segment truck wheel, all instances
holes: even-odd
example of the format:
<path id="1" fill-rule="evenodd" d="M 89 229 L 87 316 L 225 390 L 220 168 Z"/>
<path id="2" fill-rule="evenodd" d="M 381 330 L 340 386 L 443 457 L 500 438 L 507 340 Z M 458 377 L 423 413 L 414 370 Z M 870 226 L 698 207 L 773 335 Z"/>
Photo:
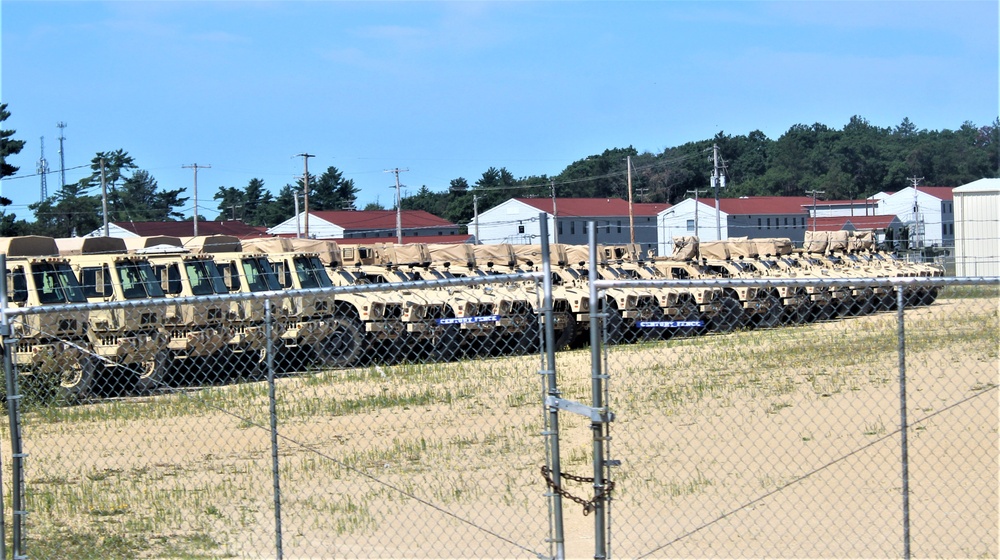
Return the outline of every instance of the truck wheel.
<path id="1" fill-rule="evenodd" d="M 619 344 L 624 342 L 626 331 L 621 313 L 617 308 L 611 305 L 605 304 L 604 306 L 605 320 L 605 344 Z"/>
<path id="2" fill-rule="evenodd" d="M 330 319 L 334 327 L 334 332 L 323 340 L 314 348 L 317 365 L 328 367 L 348 367 L 354 365 L 358 360 L 363 350 L 363 336 L 360 326 L 350 318 L 338 316 Z"/>
<path id="3" fill-rule="evenodd" d="M 57 390 L 57 398 L 66 402 L 74 402 L 84 399 L 89 396 L 98 369 L 100 365 L 98 358 L 86 354 L 79 361 L 74 363 L 60 375 L 60 384 Z"/>
<path id="4" fill-rule="evenodd" d="M 768 308 L 764 313 L 756 315 L 756 328 L 774 328 L 780 325 L 782 317 L 783 308 L 779 299 L 771 293 L 766 298 Z"/>
<path id="5" fill-rule="evenodd" d="M 570 346 L 576 329 L 576 321 L 574 313 L 562 311 L 564 312 L 558 312 L 562 317 L 566 326 L 561 330 L 555 331 L 555 350 L 558 351 Z"/>
<path id="6" fill-rule="evenodd" d="M 161 350 L 154 356 L 152 360 L 133 365 L 130 370 L 134 376 L 133 381 L 133 390 L 141 394 L 147 394 L 165 386 L 167 377 L 167 370 L 172 361 L 172 358 L 168 350 Z"/>
<path id="7" fill-rule="evenodd" d="M 711 330 L 715 332 L 726 333 L 732 332 L 741 327 L 745 322 L 745 312 L 740 302 L 731 296 L 726 296 L 721 299 L 722 308 L 718 314 L 711 319 Z"/>

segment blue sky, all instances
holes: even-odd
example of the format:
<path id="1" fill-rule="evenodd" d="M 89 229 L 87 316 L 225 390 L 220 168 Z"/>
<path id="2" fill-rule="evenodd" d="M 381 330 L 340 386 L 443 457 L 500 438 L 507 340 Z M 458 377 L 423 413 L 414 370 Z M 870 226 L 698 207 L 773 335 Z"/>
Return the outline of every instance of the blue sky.
<path id="1" fill-rule="evenodd" d="M 474 183 L 489 166 L 505 167 L 517 177 L 558 173 L 571 162 L 618 146 L 653 152 L 717 134 L 743 134 L 758 129 L 774 140 L 793 125 L 819 122 L 838 129 L 858 114 L 877 126 L 894 127 L 907 117 L 921 130 L 957 129 L 965 121 L 987 126 L 999 115 L 998 1 L 900 2 L 458 2 L 52 2 L 3 0 L 0 4 L 0 98 L 12 113 L 2 126 L 28 145 L 9 162 L 20 167 L 19 176 L 34 175 L 44 135 L 49 195 L 59 189 L 59 122 L 64 121 L 66 182 L 84 177 L 96 152 L 123 149 L 156 178 L 161 189 L 193 188 L 191 164 L 212 165 L 197 174 L 200 214 L 213 220 L 218 208 L 212 197 L 220 186 L 242 187 L 257 177 L 274 193 L 302 174 L 302 152 L 312 153 L 311 174 L 335 165 L 360 188 L 359 206 L 375 201 L 392 208 L 395 178 L 384 170 L 403 167 L 404 195 L 425 186 L 440 192 L 457 176 Z M 3 180 L 1 189 L 19 218 L 33 219 L 26 205 L 38 201 L 41 183 L 36 176 Z"/>

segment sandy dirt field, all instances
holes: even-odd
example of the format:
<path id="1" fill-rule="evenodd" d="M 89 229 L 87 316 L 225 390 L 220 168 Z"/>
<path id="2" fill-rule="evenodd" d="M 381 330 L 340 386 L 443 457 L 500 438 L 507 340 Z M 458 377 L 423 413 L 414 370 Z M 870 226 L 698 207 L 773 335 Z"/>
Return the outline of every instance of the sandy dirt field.
<path id="1" fill-rule="evenodd" d="M 610 348 L 604 358 L 610 409 L 616 414 L 607 443 L 616 488 L 609 508 L 610 554 L 619 557 L 897 557 L 903 554 L 899 362 L 895 312 L 794 327 L 689 338 Z M 384 557 L 406 558 L 531 557 L 550 555 L 550 504 L 539 468 L 546 462 L 540 357 L 527 356 L 310 373 L 277 380 L 278 452 L 282 552 L 285 558 Z M 152 397 L 116 400 L 28 414 L 25 421 L 27 541 L 32 558 L 101 557 L 139 558 L 276 557 L 273 462 L 266 383 L 249 383 Z M 998 324 L 996 299 L 947 299 L 906 313 L 906 359 L 911 542 L 913 557 L 992 558 L 998 557 Z M 562 412 L 559 439 L 563 472 L 591 477 L 593 432 L 588 419 Z M 558 353 L 557 374 L 563 398 L 591 403 L 590 350 Z M 594 521 L 578 504 L 563 500 L 567 556 L 594 557 Z M 4 499 L 10 498 L 9 429 L 3 428 Z M 571 494 L 590 499 L 592 487 L 566 482 Z"/>

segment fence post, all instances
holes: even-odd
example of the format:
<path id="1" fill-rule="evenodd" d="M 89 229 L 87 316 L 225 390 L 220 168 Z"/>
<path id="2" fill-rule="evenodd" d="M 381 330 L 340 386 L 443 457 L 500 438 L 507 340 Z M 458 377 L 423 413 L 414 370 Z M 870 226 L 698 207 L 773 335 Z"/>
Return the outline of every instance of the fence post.
<path id="1" fill-rule="evenodd" d="M 557 385 L 555 358 L 555 341 L 550 248 L 548 240 L 548 226 L 545 214 L 540 213 L 540 233 L 543 279 L 543 301 L 545 353 L 545 368 L 543 372 L 543 392 L 546 398 L 557 398 L 561 395 Z M 547 409 L 547 424 L 543 434 L 548 437 L 547 456 L 547 463 L 552 481 L 557 488 L 561 488 L 561 466 L 559 440 L 559 419 L 557 406 L 549 405 Z M 550 488 L 550 537 L 555 549 L 554 559 L 562 560 L 565 556 L 565 540 L 563 520 L 562 495 Z"/>
<path id="2" fill-rule="evenodd" d="M 282 538 L 279 461 L 276 404 L 274 357 L 274 346 L 272 340 L 273 324 L 273 315 L 270 299 L 265 299 L 265 317 L 266 361 L 268 388 L 271 447 L 274 509 L 275 523 L 275 542 L 276 560 L 283 559 Z"/>
<path id="3" fill-rule="evenodd" d="M 908 429 L 906 393 L 905 333 L 904 324 L 904 311 L 905 301 L 903 284 L 898 284 L 896 296 L 897 300 L 898 344 L 898 362 L 899 376 L 901 444 L 903 529 L 903 543 L 904 549 L 903 558 L 908 560 L 911 556 L 910 551 L 909 487 L 908 464 Z"/>
<path id="4" fill-rule="evenodd" d="M 601 360 L 602 344 L 601 322 L 594 312 L 598 296 L 596 284 L 597 279 L 597 268 L 596 221 L 590 221 L 588 230 L 589 258 L 590 317 L 592 407 L 596 411 L 604 410 L 602 364 Z M 595 560 L 607 558 L 606 541 L 607 537 L 604 476 L 605 468 L 605 460 L 604 442 L 607 438 L 605 422 L 592 421 L 591 426 L 593 438 L 593 483 L 595 495 L 593 504 L 595 519 Z M 603 302 L 601 308 L 601 316 L 606 317 Z"/>
<path id="5" fill-rule="evenodd" d="M 24 480 L 23 465 L 23 442 L 21 438 L 20 393 L 13 363 L 14 346 L 16 342 L 13 338 L 13 332 L 7 312 L 8 307 L 6 263 L 6 254 L 0 254 L 0 315 L 0 335 L 3 345 L 3 364 L 6 383 L 6 390 L 12 454 L 12 498 L 11 505 L 13 513 L 11 536 L 12 556 L 15 560 L 24 557 L 22 543 L 23 518 L 26 513 L 23 503 L 23 484 Z M 3 557 L 6 558 L 6 531 L 5 520 L 0 519 L 4 524 L 1 537 Z"/>

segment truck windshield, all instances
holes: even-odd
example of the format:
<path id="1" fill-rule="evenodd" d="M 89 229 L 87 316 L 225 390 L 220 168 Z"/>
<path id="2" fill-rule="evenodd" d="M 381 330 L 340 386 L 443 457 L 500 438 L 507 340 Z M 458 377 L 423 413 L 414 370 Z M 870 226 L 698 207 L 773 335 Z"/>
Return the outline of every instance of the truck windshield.
<path id="1" fill-rule="evenodd" d="M 274 291 L 281 290 L 281 286 L 275 273 L 269 261 L 264 257 L 249 257 L 241 260 L 243 272 L 246 279 L 247 287 L 251 292 Z"/>
<path id="2" fill-rule="evenodd" d="M 193 295 L 225 294 L 229 292 L 228 288 L 224 282 L 221 274 L 214 261 L 202 259 L 185 261 L 185 268 Z"/>
<path id="3" fill-rule="evenodd" d="M 37 263 L 32 266 L 33 277 L 40 303 L 46 304 L 55 303 L 82 303 L 87 301 L 83 291 L 80 287 L 77 279 L 67 263 Z"/>
<path id="4" fill-rule="evenodd" d="M 123 261 L 114 264 L 122 287 L 124 299 L 140 299 L 150 297 L 164 297 L 165 295 L 161 286 L 149 263 L 145 261 L 138 262 L 134 261 Z"/>
<path id="5" fill-rule="evenodd" d="M 326 273 L 322 264 L 317 257 L 298 256 L 294 258 L 295 269 L 301 288 L 305 289 L 312 288 L 331 287 L 332 283 L 329 277 Z"/>

